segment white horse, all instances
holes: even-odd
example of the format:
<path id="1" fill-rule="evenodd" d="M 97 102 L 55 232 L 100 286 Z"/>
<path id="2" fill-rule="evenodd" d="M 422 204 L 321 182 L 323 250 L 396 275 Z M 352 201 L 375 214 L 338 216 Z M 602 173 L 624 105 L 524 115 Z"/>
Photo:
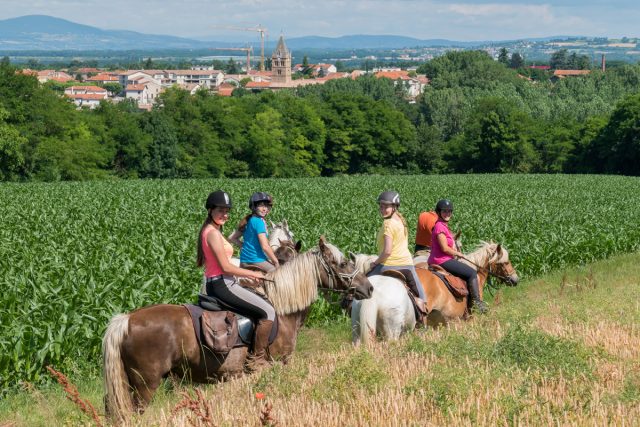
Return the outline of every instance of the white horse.
<path id="1" fill-rule="evenodd" d="M 401 334 L 414 329 L 416 322 L 414 308 L 404 285 L 400 280 L 387 276 L 375 275 L 368 278 L 373 287 L 373 292 L 371 298 L 364 300 L 354 300 L 351 307 L 352 331 L 352 343 L 357 346 L 361 343 L 367 344 L 379 334 L 384 340 L 397 340 Z M 351 255 L 359 271 L 368 272 L 370 269 L 370 265 L 377 257 L 363 254 Z"/>
<path id="2" fill-rule="evenodd" d="M 372 298 L 365 300 L 353 301 L 351 314 L 352 324 L 352 343 L 357 346 L 362 342 L 366 344 L 378 334 L 385 340 L 397 340 L 402 334 L 414 329 L 416 325 L 415 311 L 405 286 L 400 280 L 389 276 L 376 275 L 368 278 L 374 288 Z M 378 257 L 374 255 L 358 254 L 349 253 L 356 264 L 357 268 L 366 273 L 370 270 L 370 264 Z M 461 252 L 460 231 L 455 236 L 456 249 Z M 419 256 L 414 259 L 414 264 L 426 262 L 428 258 Z"/>

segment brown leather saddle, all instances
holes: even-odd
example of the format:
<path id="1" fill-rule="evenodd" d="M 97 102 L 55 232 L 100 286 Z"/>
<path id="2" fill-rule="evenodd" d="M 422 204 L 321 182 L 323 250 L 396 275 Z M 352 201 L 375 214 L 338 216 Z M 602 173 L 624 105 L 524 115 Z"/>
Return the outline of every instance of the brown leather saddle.
<path id="1" fill-rule="evenodd" d="M 417 286 L 421 286 L 421 283 L 415 283 L 413 276 L 409 270 L 386 270 L 380 274 L 400 280 L 404 284 L 414 308 L 417 323 L 425 326 L 428 313 L 425 301 L 418 297 L 417 293 Z"/>
<path id="2" fill-rule="evenodd" d="M 466 284 L 464 280 L 450 273 L 440 266 L 433 264 L 429 264 L 428 269 L 431 273 L 435 275 L 440 279 L 441 279 L 447 288 L 452 294 L 455 298 L 462 298 L 468 296 L 469 293 Z"/>

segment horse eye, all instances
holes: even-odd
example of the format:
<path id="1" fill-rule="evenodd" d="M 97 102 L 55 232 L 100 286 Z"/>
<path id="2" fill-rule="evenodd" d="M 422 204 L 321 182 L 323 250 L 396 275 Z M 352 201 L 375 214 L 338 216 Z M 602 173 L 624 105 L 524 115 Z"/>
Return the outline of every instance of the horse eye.
<path id="1" fill-rule="evenodd" d="M 340 267 L 342 268 L 346 268 L 347 264 L 345 261 L 343 261 L 340 263 Z"/>

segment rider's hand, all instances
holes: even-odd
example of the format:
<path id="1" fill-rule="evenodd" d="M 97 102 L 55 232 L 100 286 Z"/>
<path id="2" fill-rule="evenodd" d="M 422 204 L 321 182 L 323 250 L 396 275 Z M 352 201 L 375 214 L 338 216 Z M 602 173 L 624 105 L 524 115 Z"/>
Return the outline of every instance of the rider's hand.
<path id="1" fill-rule="evenodd" d="M 253 278 L 254 279 L 264 279 L 265 277 L 264 273 L 263 273 L 259 271 L 253 271 L 251 275 L 249 277 Z"/>

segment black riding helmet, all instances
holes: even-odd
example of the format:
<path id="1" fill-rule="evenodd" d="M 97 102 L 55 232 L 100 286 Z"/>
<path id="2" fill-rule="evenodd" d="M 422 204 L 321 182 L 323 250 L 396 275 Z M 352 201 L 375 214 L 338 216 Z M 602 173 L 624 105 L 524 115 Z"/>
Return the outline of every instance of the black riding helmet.
<path id="1" fill-rule="evenodd" d="M 451 201 L 447 199 L 442 199 L 437 202 L 435 209 L 436 213 L 440 213 L 443 210 L 447 209 L 453 211 L 453 205 Z"/>
<path id="2" fill-rule="evenodd" d="M 205 209 L 212 209 L 216 207 L 220 207 L 232 209 L 232 202 L 229 194 L 222 190 L 218 190 L 209 194 L 205 204 Z"/>
<path id="3" fill-rule="evenodd" d="M 263 202 L 269 205 L 273 205 L 273 200 L 272 196 L 265 192 L 256 192 L 251 195 L 249 202 L 249 209 L 253 211 L 257 207 L 258 203 Z"/>
<path id="4" fill-rule="evenodd" d="M 400 196 L 398 192 L 394 191 L 384 191 L 378 196 L 377 200 L 378 204 L 383 203 L 395 205 L 397 207 L 401 206 L 400 205 Z"/>

